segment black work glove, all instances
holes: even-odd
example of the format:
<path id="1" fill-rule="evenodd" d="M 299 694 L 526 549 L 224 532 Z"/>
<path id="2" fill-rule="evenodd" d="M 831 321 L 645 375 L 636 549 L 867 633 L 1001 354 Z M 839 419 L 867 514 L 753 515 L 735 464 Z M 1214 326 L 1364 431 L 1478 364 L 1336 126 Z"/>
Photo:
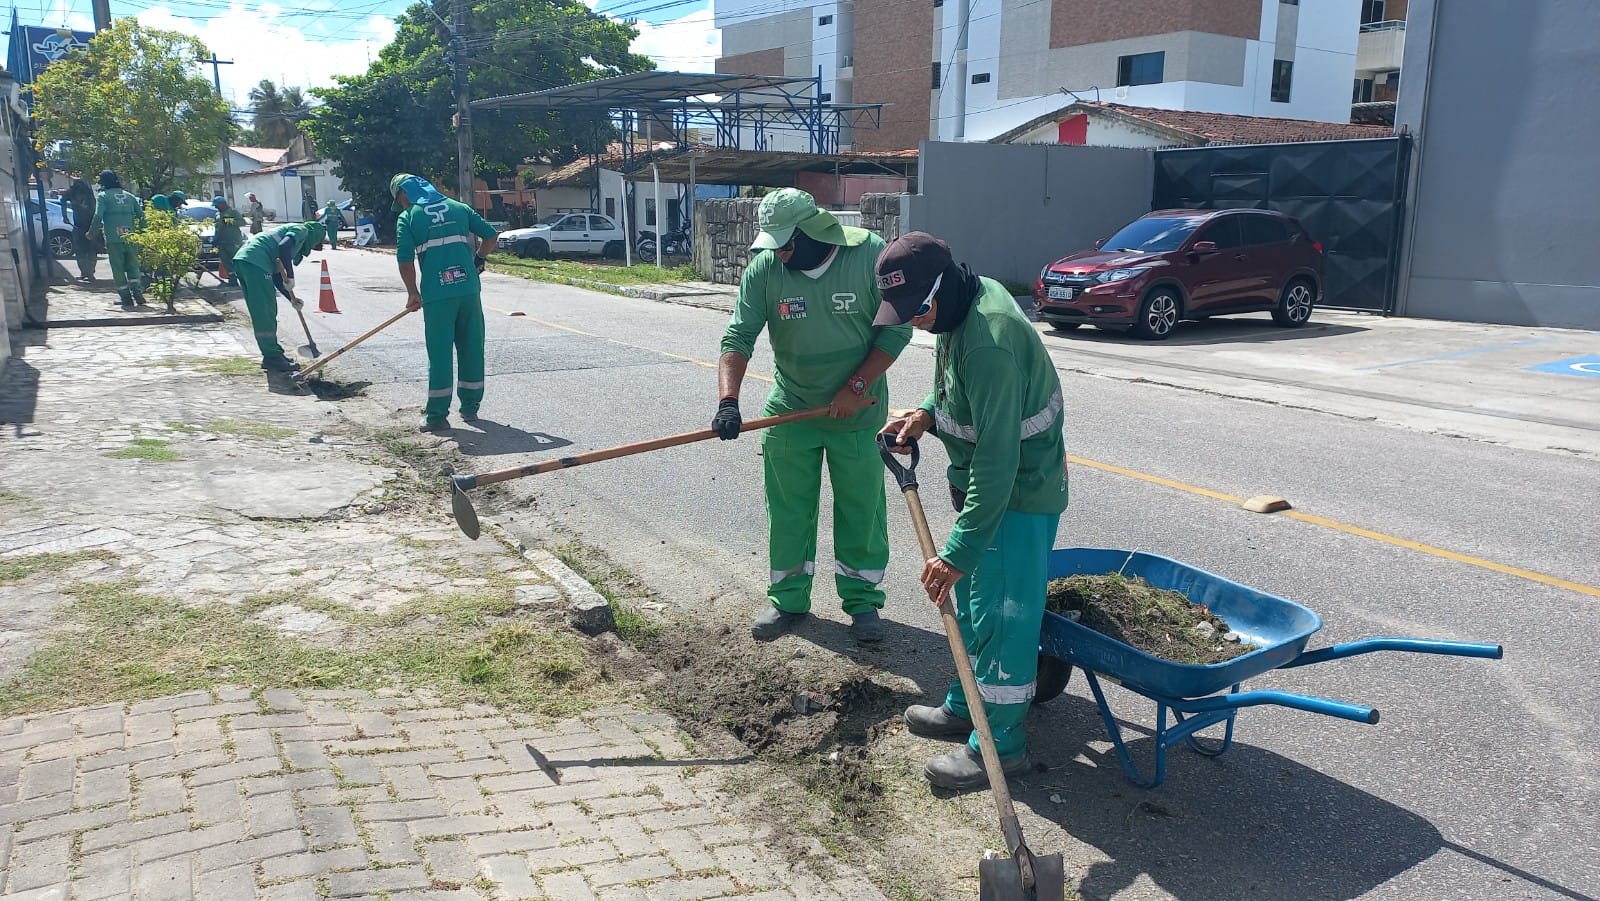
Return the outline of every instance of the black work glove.
<path id="1" fill-rule="evenodd" d="M 475 256 L 475 263 L 476 271 L 480 274 L 484 273 L 486 266 L 486 258 L 479 256 Z"/>
<path id="2" fill-rule="evenodd" d="M 735 439 L 739 436 L 742 424 L 742 417 L 740 413 L 738 399 L 729 397 L 721 400 L 716 413 L 711 423 L 711 429 L 723 440 Z"/>

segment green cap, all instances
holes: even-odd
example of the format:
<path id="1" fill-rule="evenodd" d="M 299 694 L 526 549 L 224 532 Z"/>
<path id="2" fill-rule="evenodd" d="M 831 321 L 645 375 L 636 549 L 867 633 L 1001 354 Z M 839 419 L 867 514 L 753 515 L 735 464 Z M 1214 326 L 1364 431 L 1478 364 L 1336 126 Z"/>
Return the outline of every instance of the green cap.
<path id="1" fill-rule="evenodd" d="M 389 189 L 392 197 L 397 197 L 399 193 L 401 186 L 406 180 L 414 177 L 409 173 L 400 173 L 393 177 L 389 185 Z"/>
<path id="2" fill-rule="evenodd" d="M 823 243 L 845 246 L 861 243 L 859 239 L 852 241 L 835 217 L 830 213 L 818 208 L 811 194 L 796 188 L 783 188 L 764 196 L 759 207 L 758 218 L 760 232 L 750 248 L 754 251 L 780 248 L 788 244 L 795 228 L 799 228 L 812 238 Z"/>

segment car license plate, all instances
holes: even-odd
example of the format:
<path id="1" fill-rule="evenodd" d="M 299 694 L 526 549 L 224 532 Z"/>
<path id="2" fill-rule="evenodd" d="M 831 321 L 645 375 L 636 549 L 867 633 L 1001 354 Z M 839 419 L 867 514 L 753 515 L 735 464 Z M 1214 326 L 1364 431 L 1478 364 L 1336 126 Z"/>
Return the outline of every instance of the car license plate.
<path id="1" fill-rule="evenodd" d="M 1059 300 L 1073 300 L 1077 289 L 1070 287 L 1049 287 L 1047 291 L 1047 295 L 1050 299 Z"/>

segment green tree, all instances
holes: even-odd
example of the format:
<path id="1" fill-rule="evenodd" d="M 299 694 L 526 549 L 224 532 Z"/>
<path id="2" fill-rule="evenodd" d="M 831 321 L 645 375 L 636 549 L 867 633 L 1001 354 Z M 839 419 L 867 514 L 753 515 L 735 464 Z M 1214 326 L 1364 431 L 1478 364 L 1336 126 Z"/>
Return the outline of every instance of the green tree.
<path id="1" fill-rule="evenodd" d="M 198 72 L 196 60 L 209 52 L 198 40 L 173 32 L 145 28 L 132 19 L 122 19 L 94 37 L 87 49 L 73 52 L 48 67 L 33 85 L 35 100 L 33 109 L 39 139 L 44 143 L 69 142 L 72 164 L 90 173 L 106 168 L 117 170 L 126 184 L 147 193 L 164 192 L 176 185 L 178 172 L 205 173 L 216 163 L 222 143 L 234 132 L 227 103 L 217 94 L 211 81 Z"/>
<path id="2" fill-rule="evenodd" d="M 264 78 L 249 94 L 254 130 L 267 147 L 287 147 L 300 131 L 302 122 L 310 116 L 313 108 L 312 104 L 299 87 L 286 87 L 280 91 L 273 81 Z"/>
<path id="3" fill-rule="evenodd" d="M 457 167 L 450 37 L 441 21 L 450 19 L 449 4 L 435 0 L 433 8 L 417 2 L 398 17 L 398 33 L 364 75 L 338 78 L 338 86 L 311 92 L 322 101 L 304 125 L 321 154 L 339 163 L 334 171 L 362 209 L 374 211 L 381 233 L 391 235 L 396 214 L 387 187 L 392 174 L 404 171 L 422 175 L 443 189 L 455 189 Z M 576 0 L 472 0 L 468 42 L 470 95 L 480 98 L 532 91 L 653 68 L 651 60 L 628 50 L 637 31 L 631 24 L 607 20 Z M 602 147 L 617 136 L 605 112 L 591 111 L 542 114 L 520 118 L 473 111 L 474 169 L 479 176 L 511 177 L 517 165 L 531 160 L 563 164 Z"/>

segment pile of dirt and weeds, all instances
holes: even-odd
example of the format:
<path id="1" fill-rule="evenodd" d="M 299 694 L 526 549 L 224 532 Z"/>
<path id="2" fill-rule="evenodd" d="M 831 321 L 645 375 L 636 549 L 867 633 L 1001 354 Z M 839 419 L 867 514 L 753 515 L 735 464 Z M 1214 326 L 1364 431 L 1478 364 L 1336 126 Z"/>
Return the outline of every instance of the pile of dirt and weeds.
<path id="1" fill-rule="evenodd" d="M 1047 590 L 1047 609 L 1076 620 L 1080 624 L 1157 657 L 1178 663 L 1205 665 L 1221 663 L 1255 650 L 1256 646 L 1242 640 L 1223 619 L 1178 591 L 1156 588 L 1140 577 L 1129 578 L 1119 573 L 1096 575 L 1079 575 L 1051 580 Z"/>

